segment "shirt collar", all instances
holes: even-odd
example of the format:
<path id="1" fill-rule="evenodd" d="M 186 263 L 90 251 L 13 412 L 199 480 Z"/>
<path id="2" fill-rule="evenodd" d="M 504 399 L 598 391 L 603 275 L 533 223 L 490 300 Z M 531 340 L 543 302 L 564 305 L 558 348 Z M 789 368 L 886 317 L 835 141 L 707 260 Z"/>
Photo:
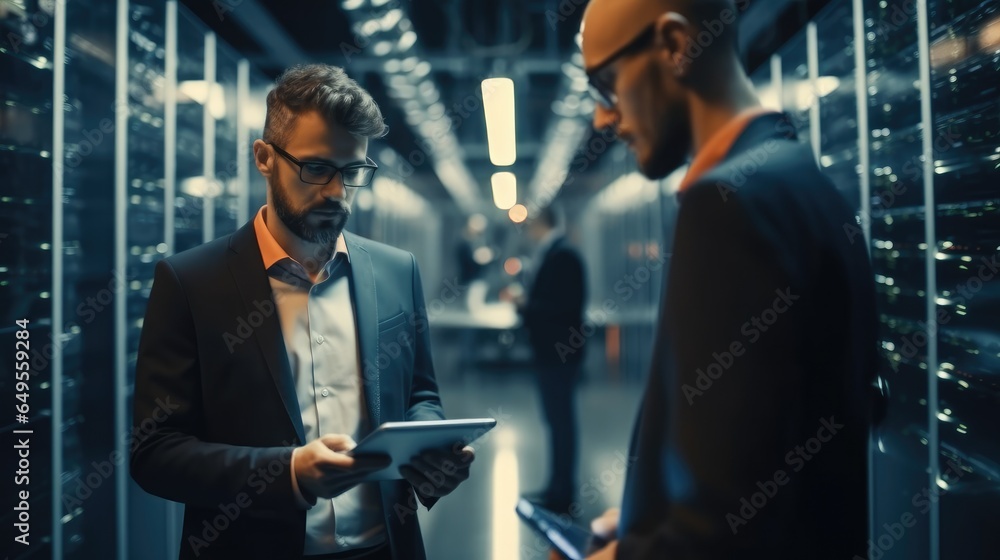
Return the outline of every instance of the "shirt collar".
<path id="1" fill-rule="evenodd" d="M 703 175 L 720 163 L 728 153 L 734 144 L 753 120 L 762 115 L 775 112 L 771 109 L 760 107 L 756 107 L 744 111 L 739 114 L 712 136 L 694 158 L 685 177 L 680 186 L 679 191 L 683 192 Z"/>
<path id="2" fill-rule="evenodd" d="M 258 210 L 254 220 L 254 230 L 260 250 L 265 270 L 269 270 L 275 264 L 285 259 L 289 259 L 301 267 L 302 265 L 293 259 L 279 244 L 268 229 L 265 220 L 266 204 Z M 331 257 L 330 262 L 338 254 L 342 253 L 349 263 L 350 259 L 343 233 L 337 238 L 335 254 Z"/>

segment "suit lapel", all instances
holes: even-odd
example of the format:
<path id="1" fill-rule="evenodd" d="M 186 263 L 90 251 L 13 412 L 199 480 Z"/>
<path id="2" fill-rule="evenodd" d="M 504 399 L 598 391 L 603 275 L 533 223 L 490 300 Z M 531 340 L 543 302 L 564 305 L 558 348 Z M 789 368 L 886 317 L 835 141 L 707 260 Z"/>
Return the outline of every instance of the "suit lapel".
<path id="1" fill-rule="evenodd" d="M 267 366 L 300 442 L 305 443 L 305 434 L 298 399 L 280 326 L 278 311 L 272 293 L 268 277 L 264 268 L 252 221 L 235 232 L 230 239 L 229 267 L 242 299 L 244 308 L 241 314 L 245 316 L 256 309 L 255 302 L 259 305 L 267 301 L 273 306 L 273 312 L 264 317 L 263 323 L 254 330 L 254 335 L 262 351 Z"/>
<path id="2" fill-rule="evenodd" d="M 376 284 L 372 261 L 363 239 L 345 231 L 344 236 L 350 258 L 351 283 L 358 337 L 359 357 L 366 402 L 372 427 L 377 427 L 381 422 L 381 398 L 380 380 L 381 374 L 378 357 L 378 305 Z"/>

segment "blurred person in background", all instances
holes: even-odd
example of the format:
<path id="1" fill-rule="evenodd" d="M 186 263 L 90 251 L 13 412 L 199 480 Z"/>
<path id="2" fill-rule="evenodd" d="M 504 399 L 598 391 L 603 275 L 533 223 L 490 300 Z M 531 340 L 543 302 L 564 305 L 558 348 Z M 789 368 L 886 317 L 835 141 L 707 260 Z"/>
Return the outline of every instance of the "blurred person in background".
<path id="1" fill-rule="evenodd" d="M 425 555 L 416 513 L 417 499 L 428 508 L 468 477 L 473 454 L 469 446 L 455 453 L 425 453 L 400 469 L 404 479 L 363 483 L 365 476 L 386 466 L 384 459 L 363 460 L 346 454 L 369 432 L 386 421 L 435 420 L 444 418 L 430 352 L 428 324 L 418 268 L 412 254 L 343 231 L 357 190 L 369 186 L 377 166 L 366 156 L 369 140 L 386 132 L 381 112 L 369 94 L 338 67 L 317 64 L 288 69 L 268 95 L 265 133 L 253 145 L 255 164 L 267 182 L 267 204 L 237 232 L 158 262 L 139 344 L 133 422 L 141 437 L 131 455 L 131 476 L 147 492 L 185 505 L 180 558 L 257 559 L 423 559 Z"/>
<path id="2" fill-rule="evenodd" d="M 586 342 L 581 332 L 586 296 L 585 270 L 581 256 L 566 238 L 562 213 L 550 204 L 528 220 L 526 231 L 536 246 L 530 274 L 526 281 L 526 297 L 518 297 L 518 309 L 528 333 L 539 390 L 541 404 L 549 435 L 549 480 L 545 489 L 528 495 L 530 499 L 551 510 L 565 512 L 576 497 L 579 438 L 575 399 Z"/>
<path id="3" fill-rule="evenodd" d="M 621 512 L 609 511 L 593 527 L 614 540 L 591 558 L 620 560 L 769 558 L 784 559 L 867 557 L 867 463 L 877 332 L 873 279 L 864 242 L 854 244 L 843 228 L 856 223 L 854 212 L 817 166 L 810 147 L 797 141 L 795 127 L 786 115 L 762 109 L 739 58 L 736 36 L 737 7 L 732 0 L 591 0 L 581 28 L 583 61 L 598 105 L 594 117 L 595 129 L 613 128 L 635 154 L 642 173 L 653 180 L 663 178 L 692 158 L 680 191 L 675 240 L 647 386 L 632 437 L 629 466 Z"/>

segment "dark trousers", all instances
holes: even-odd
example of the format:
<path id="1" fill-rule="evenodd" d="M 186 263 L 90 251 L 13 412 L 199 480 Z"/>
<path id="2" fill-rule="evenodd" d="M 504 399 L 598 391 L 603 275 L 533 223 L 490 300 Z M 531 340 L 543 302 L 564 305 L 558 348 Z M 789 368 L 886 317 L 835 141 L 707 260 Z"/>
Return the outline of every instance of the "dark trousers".
<path id="1" fill-rule="evenodd" d="M 547 490 L 548 498 L 555 502 L 569 503 L 575 498 L 578 445 L 578 425 L 575 400 L 576 390 L 580 375 L 580 366 L 563 364 L 553 365 L 536 364 L 536 368 L 544 419 L 548 425 L 550 461 L 549 480 Z"/>

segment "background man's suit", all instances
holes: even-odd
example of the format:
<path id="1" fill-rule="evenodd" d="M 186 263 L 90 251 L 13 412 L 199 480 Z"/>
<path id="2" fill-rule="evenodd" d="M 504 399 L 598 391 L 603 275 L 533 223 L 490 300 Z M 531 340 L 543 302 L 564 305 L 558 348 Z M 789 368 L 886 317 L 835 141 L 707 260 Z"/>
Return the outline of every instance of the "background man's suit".
<path id="1" fill-rule="evenodd" d="M 224 512 L 218 506 L 248 498 L 251 502 L 207 547 L 199 548 L 199 558 L 301 558 L 307 512 L 296 508 L 288 462 L 293 448 L 305 443 L 302 419 L 273 297 L 251 221 L 233 234 L 158 262 L 139 346 L 134 415 L 136 430 L 162 402 L 176 408 L 135 446 L 131 459 L 132 477 L 149 493 L 186 504 L 180 558 L 196 558 L 190 538 L 204 539 L 205 525 Z M 415 261 L 409 253 L 343 232 L 351 259 L 350 282 L 356 317 L 365 402 L 372 427 L 388 421 L 443 419 L 444 415 L 439 400 L 429 346 L 429 334 L 421 284 Z M 404 480 L 379 483 L 388 536 L 395 558 L 425 558 L 415 510 L 417 506 L 413 490 Z"/>
<path id="2" fill-rule="evenodd" d="M 550 446 L 550 478 L 547 490 L 550 505 L 567 505 L 574 497 L 576 482 L 576 459 L 578 451 L 578 435 L 574 396 L 575 388 L 579 380 L 585 346 L 581 346 L 573 335 L 580 336 L 586 293 L 584 265 L 579 253 L 570 245 L 564 236 L 558 236 L 544 253 L 534 275 L 522 313 L 524 325 L 528 331 L 538 377 L 542 408 L 549 428 Z"/>
<path id="3" fill-rule="evenodd" d="M 876 370 L 876 320 L 873 281 L 863 236 L 853 240 L 845 231 L 856 224 L 854 213 L 816 165 L 810 148 L 796 141 L 793 126 L 784 116 L 773 114 L 752 120 L 722 162 L 682 192 L 673 253 L 650 377 L 635 430 L 619 530 L 618 559 L 840 558 L 865 557 L 867 532 L 867 468 L 870 386 Z M 761 507 L 745 506 L 777 478 L 787 479 Z M 818 452 L 799 455 L 796 449 L 814 438 L 822 444 Z"/>

